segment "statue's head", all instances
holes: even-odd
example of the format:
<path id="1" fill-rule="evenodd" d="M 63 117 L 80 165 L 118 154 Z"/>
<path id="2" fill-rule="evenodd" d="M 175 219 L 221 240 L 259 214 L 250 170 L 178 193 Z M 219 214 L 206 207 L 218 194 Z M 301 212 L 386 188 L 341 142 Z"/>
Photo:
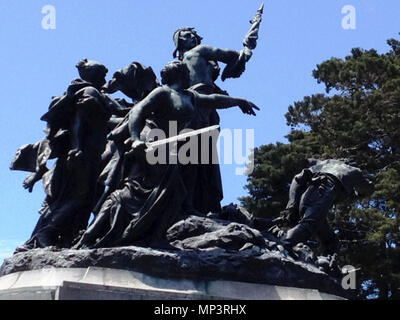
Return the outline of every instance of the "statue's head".
<path id="1" fill-rule="evenodd" d="M 159 86 L 159 83 L 156 76 L 151 67 L 144 67 L 141 63 L 137 62 L 133 62 L 128 66 L 114 73 L 113 77 L 103 88 L 104 91 L 108 93 L 114 93 L 120 91 L 132 99 L 138 101 L 142 100 L 145 97 L 155 88 Z"/>
<path id="2" fill-rule="evenodd" d="M 175 58 L 177 57 L 181 58 L 180 53 L 178 56 L 178 53 L 189 50 L 197 46 L 198 45 L 200 45 L 203 38 L 197 34 L 197 31 L 193 28 L 182 28 L 177 30 L 174 34 L 173 39 L 175 46 L 175 50 L 173 54 L 174 59 Z"/>
<path id="3" fill-rule="evenodd" d="M 105 78 L 109 70 L 102 64 L 96 61 L 85 59 L 81 59 L 76 66 L 78 70 L 80 77 L 84 80 L 92 84 L 97 88 L 101 88 L 106 82 Z"/>
<path id="4" fill-rule="evenodd" d="M 161 76 L 162 84 L 167 85 L 172 85 L 180 83 L 182 84 L 183 88 L 188 88 L 190 84 L 190 77 L 189 70 L 186 65 L 186 64 L 180 61 L 173 61 L 169 63 L 161 70 Z"/>

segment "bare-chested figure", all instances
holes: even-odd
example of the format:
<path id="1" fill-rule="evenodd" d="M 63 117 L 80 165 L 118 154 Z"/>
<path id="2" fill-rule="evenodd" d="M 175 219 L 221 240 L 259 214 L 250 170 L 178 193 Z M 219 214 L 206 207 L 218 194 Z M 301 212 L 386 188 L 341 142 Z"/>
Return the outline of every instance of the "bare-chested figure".
<path id="1" fill-rule="evenodd" d="M 187 89 L 189 85 L 189 73 L 185 63 L 175 61 L 167 65 L 161 73 L 164 86 L 154 90 L 131 110 L 129 116 L 129 130 L 131 134 L 132 145 L 129 155 L 134 158 L 122 185 L 108 197 L 95 220 L 75 247 L 80 248 L 91 248 L 120 246 L 136 244 L 145 239 L 153 245 L 160 245 L 160 239 L 173 222 L 175 216 L 185 210 L 182 206 L 190 188 L 190 180 L 191 170 L 180 164 L 150 164 L 145 161 L 144 152 L 146 148 L 146 127 L 152 125 L 168 134 L 170 121 L 177 122 L 178 132 L 184 129 L 190 129 L 196 125 L 198 108 L 227 108 L 239 105 L 243 113 L 254 115 L 258 108 L 252 103 L 246 100 L 217 94 L 209 95 L 198 94 Z"/>
<path id="2" fill-rule="evenodd" d="M 220 90 L 215 86 L 214 81 L 218 78 L 220 70 L 218 64 L 220 62 L 227 64 L 234 63 L 239 57 L 240 53 L 234 50 L 225 49 L 221 49 L 209 46 L 201 45 L 202 38 L 197 33 L 194 28 L 184 28 L 176 31 L 174 35 L 174 41 L 176 49 L 173 55 L 186 64 L 190 72 L 190 87 L 201 85 L 202 91 L 206 90 L 206 86 L 208 86 L 206 93 L 215 93 Z"/>
<path id="3" fill-rule="evenodd" d="M 197 33 L 194 28 L 183 28 L 176 31 L 173 37 L 176 49 L 172 55 L 182 61 L 189 69 L 191 89 L 202 94 L 212 94 L 216 93 L 228 95 L 213 82 L 219 77 L 220 71 L 218 61 L 226 64 L 233 63 L 239 58 L 239 52 L 232 50 L 224 50 L 209 46 L 201 45 L 202 38 Z M 193 192 L 194 198 L 189 201 L 188 207 L 192 207 L 202 214 L 206 214 L 210 212 L 220 212 L 223 195 L 222 183 L 219 165 L 213 163 L 213 155 L 217 154 L 215 142 L 210 141 L 210 156 L 209 164 L 200 164 L 193 168 Z M 220 118 L 215 108 L 203 109 L 198 112 L 199 123 L 199 127 L 206 127 L 220 124 Z"/>

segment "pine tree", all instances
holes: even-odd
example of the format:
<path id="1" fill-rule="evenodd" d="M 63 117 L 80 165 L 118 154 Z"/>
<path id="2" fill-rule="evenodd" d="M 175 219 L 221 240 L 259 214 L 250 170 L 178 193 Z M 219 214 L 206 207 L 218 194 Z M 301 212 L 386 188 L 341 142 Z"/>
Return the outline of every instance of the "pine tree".
<path id="1" fill-rule="evenodd" d="M 333 209 L 331 222 L 337 232 L 342 244 L 341 254 L 341 265 L 352 265 L 360 269 L 357 274 L 359 283 L 359 298 L 400 299 L 400 220 L 398 215 L 400 208 L 400 41 L 391 38 L 388 43 L 391 48 L 386 54 L 378 54 L 376 50 L 353 49 L 350 55 L 343 59 L 333 58 L 318 65 L 313 74 L 317 82 L 325 84 L 326 92 L 308 96 L 290 106 L 286 115 L 287 123 L 292 130 L 287 137 L 289 144 L 280 143 L 263 146 L 254 150 L 255 170 L 248 178 L 248 186 L 249 196 L 241 199 L 243 205 L 257 216 L 276 217 L 286 204 L 291 179 L 306 166 L 306 159 L 311 157 L 323 159 L 332 158 L 350 158 L 362 169 L 368 171 L 375 183 L 375 192 L 370 199 L 364 199 L 355 203 L 340 203 Z"/>

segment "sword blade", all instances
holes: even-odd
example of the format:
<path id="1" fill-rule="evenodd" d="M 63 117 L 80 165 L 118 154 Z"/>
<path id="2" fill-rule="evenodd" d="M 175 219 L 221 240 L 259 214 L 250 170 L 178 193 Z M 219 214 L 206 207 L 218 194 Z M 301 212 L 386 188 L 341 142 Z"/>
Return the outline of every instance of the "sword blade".
<path id="1" fill-rule="evenodd" d="M 196 130 L 195 130 L 174 136 L 169 138 L 156 141 L 148 143 L 147 145 L 149 149 L 153 148 L 170 143 L 186 139 L 191 137 L 200 135 L 204 133 L 211 132 L 219 129 L 220 127 L 219 125 L 216 125 L 212 126 Z"/>

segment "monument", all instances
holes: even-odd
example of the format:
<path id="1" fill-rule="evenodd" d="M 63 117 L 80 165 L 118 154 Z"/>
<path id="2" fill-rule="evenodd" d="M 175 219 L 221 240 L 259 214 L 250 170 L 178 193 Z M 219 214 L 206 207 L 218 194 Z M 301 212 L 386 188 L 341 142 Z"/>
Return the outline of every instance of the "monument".
<path id="1" fill-rule="evenodd" d="M 314 234 L 327 235 L 326 213 L 340 195 L 352 195 L 361 184 L 368 190 L 372 187 L 359 170 L 340 160 L 317 161 L 293 180 L 286 217 L 273 220 L 256 218 L 249 212 L 235 204 L 221 207 L 223 189 L 218 163 L 215 163 L 216 143 L 220 128 L 218 109 L 237 107 L 246 115 L 255 115 L 260 108 L 243 98 L 233 98 L 215 84 L 220 74 L 220 63 L 226 64 L 220 79 L 240 78 L 256 47 L 264 6 L 262 5 L 251 23 L 251 28 L 243 42 L 242 51 L 228 50 L 202 45 L 202 39 L 193 28 L 182 28 L 173 33 L 176 60 L 165 65 L 159 81 L 151 68 L 136 62 L 114 73 L 112 80 L 106 82 L 107 68 L 99 62 L 83 59 L 77 63 L 80 78 L 73 81 L 62 96 L 53 99 L 48 110 L 41 119 L 47 123 L 46 135 L 41 141 L 21 147 L 12 162 L 11 169 L 31 172 L 22 184 L 29 192 L 38 181 L 42 180 L 46 195 L 38 222 L 27 242 L 16 249 L 13 257 L 6 259 L 0 270 L 0 299 L 305 299 L 341 299 L 349 296 L 341 286 L 342 273 L 336 261 L 336 243 L 333 236 L 322 238 L 327 248 L 326 255 L 317 257 L 305 243 Z M 289 221 L 293 228 L 286 233 L 279 228 L 282 221 Z M 117 90 L 133 101 L 111 97 Z M 50 159 L 56 159 L 54 168 L 47 168 Z"/>

